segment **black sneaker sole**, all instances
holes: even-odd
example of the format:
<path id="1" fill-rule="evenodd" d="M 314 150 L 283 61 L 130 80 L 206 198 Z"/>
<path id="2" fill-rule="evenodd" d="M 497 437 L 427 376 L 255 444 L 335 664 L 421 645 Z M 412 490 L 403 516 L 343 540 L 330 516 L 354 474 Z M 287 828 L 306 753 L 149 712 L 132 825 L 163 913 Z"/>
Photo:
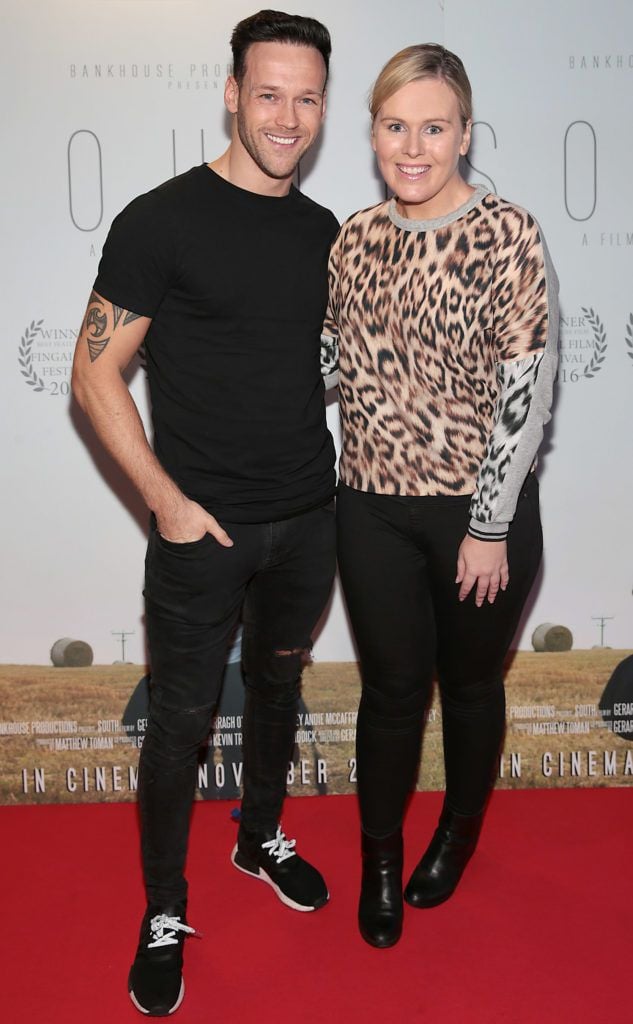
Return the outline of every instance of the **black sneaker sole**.
<path id="1" fill-rule="evenodd" d="M 270 886 L 283 904 L 291 908 L 300 912 L 311 912 L 320 908 L 326 905 L 329 899 L 329 893 L 312 905 L 304 905 L 298 903 L 285 894 L 261 866 L 256 871 L 248 867 L 244 862 L 240 863 L 238 859 L 239 853 L 237 843 L 231 854 L 231 862 L 237 869 L 253 878 L 261 880 Z"/>
<path id="2" fill-rule="evenodd" d="M 174 1013 L 180 1006 L 184 998 L 185 990 L 184 979 L 181 979 L 181 984 L 179 993 L 175 1004 L 169 1009 L 158 1012 L 144 1007 L 140 1004 L 135 995 L 133 989 L 129 988 L 128 993 L 133 1004 L 142 1014 L 158 1017 L 165 1017 Z"/>

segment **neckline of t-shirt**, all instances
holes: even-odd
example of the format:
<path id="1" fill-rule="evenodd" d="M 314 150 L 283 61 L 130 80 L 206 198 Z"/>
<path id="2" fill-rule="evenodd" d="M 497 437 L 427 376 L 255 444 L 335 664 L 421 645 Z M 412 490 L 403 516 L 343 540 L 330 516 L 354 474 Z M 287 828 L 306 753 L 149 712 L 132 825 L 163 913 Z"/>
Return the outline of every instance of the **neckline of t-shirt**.
<path id="1" fill-rule="evenodd" d="M 210 167 L 206 162 L 199 166 L 201 171 L 213 176 L 213 181 L 218 183 L 219 187 L 224 189 L 246 202 L 251 202 L 255 204 L 285 203 L 292 200 L 296 194 L 296 189 L 292 184 L 289 191 L 285 196 L 269 196 L 254 192 L 240 187 L 229 181 L 220 175 Z"/>
<path id="2" fill-rule="evenodd" d="M 490 194 L 490 190 L 485 184 L 477 184 L 474 191 L 466 202 L 453 211 L 440 217 L 426 220 L 409 219 L 400 215 L 397 209 L 395 196 L 390 200 L 388 206 L 388 215 L 395 226 L 413 232 L 425 232 L 443 227 L 461 218 L 477 206 L 486 195 Z"/>

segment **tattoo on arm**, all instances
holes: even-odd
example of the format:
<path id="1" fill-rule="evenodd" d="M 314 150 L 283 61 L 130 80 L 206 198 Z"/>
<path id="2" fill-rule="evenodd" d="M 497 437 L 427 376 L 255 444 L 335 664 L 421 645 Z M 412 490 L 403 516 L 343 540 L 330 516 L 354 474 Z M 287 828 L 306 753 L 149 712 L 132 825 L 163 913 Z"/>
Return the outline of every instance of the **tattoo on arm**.
<path id="1" fill-rule="evenodd" d="M 93 362 L 100 356 L 107 346 L 115 329 L 123 317 L 122 327 L 135 320 L 141 315 L 128 311 L 112 303 L 107 303 L 93 290 L 89 300 L 83 327 L 85 333 L 91 362 Z M 111 325 L 107 324 L 111 317 Z"/>
<path id="2" fill-rule="evenodd" d="M 89 300 L 83 327 L 88 347 L 91 362 L 95 361 L 105 348 L 110 340 L 110 336 L 104 337 L 107 327 L 108 320 L 104 302 L 98 294 L 93 291 Z"/>
<path id="3" fill-rule="evenodd" d="M 113 304 L 112 309 L 113 307 L 114 324 L 113 329 L 115 329 L 123 315 L 123 322 L 122 326 L 126 326 L 127 324 L 140 317 L 140 315 L 117 306 Z"/>

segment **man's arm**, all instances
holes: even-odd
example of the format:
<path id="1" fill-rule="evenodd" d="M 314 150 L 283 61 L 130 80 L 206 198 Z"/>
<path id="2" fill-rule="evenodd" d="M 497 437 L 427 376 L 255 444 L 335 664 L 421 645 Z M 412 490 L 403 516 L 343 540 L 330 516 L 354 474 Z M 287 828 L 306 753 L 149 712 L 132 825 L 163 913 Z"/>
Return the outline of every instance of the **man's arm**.
<path id="1" fill-rule="evenodd" d="M 90 297 L 75 351 L 72 378 L 73 393 L 89 419 L 100 441 L 120 466 L 140 493 L 149 509 L 154 512 L 160 534 L 171 542 L 188 542 L 198 540 L 208 531 L 222 546 L 231 546 L 232 542 L 218 522 L 197 503 L 187 498 L 162 467 L 149 445 L 142 421 L 122 374 L 144 339 L 152 319 L 118 307 L 93 291 Z"/>

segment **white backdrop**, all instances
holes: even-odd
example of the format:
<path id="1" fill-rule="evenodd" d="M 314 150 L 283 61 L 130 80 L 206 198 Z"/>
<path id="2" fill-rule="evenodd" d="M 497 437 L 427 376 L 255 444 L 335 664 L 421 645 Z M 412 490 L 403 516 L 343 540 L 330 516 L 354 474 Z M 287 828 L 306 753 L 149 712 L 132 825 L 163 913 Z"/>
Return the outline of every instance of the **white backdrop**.
<path id="1" fill-rule="evenodd" d="M 2 219 L 4 304 L 0 386 L 4 444 L 1 561 L 4 590 L 0 662 L 46 664 L 52 642 L 65 635 L 90 642 L 97 662 L 111 662 L 122 655 L 114 630 L 129 631 L 126 659 L 144 661 L 141 589 L 146 515 L 139 502 L 99 449 L 68 395 L 72 349 L 111 218 L 135 195 L 225 149 L 228 138 L 221 93 L 230 57 L 229 36 L 235 23 L 258 8 L 251 3 L 210 0 L 2 0 L 4 50 L 0 78 L 5 106 Z M 368 141 L 367 91 L 381 66 L 397 49 L 414 42 L 440 41 L 461 55 L 472 78 L 476 120 L 469 178 L 490 182 L 500 194 L 532 210 L 543 227 L 560 279 L 563 316 L 561 367 L 554 422 L 547 439 L 540 472 L 546 551 L 545 568 L 516 644 L 526 648 L 535 625 L 548 620 L 571 628 L 576 648 L 601 642 L 596 616 L 607 616 L 604 643 L 623 648 L 633 646 L 630 439 L 633 435 L 633 295 L 631 291 L 633 228 L 629 184 L 633 147 L 633 9 L 627 0 L 568 0 L 396 1 L 385 9 L 357 0 L 292 3 L 289 9 L 318 17 L 328 25 L 334 42 L 327 122 L 319 148 L 301 167 L 301 188 L 342 217 L 383 197 Z M 354 653 L 338 591 L 314 651 L 320 661 L 352 661 Z M 131 387 L 146 416 L 143 373 L 137 372 Z M 327 412 L 337 435 L 336 403 Z"/>

